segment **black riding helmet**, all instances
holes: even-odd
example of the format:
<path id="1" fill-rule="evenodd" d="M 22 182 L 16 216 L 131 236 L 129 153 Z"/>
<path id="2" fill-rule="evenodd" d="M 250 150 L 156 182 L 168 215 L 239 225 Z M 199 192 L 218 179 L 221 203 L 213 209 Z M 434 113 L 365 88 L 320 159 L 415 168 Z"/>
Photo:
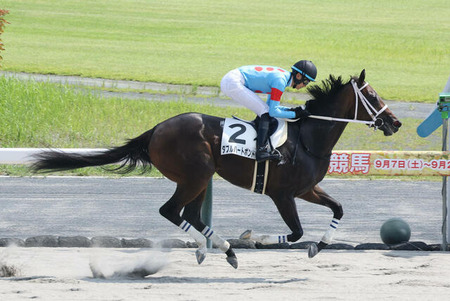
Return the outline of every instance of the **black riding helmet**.
<path id="1" fill-rule="evenodd" d="M 302 74 L 307 79 L 314 82 L 317 75 L 317 69 L 316 67 L 311 61 L 307 60 L 301 60 L 294 64 L 291 68 L 292 68 L 294 77 L 293 76 L 294 82 L 298 82 L 297 81 L 295 77 L 295 74 L 298 73 Z"/>

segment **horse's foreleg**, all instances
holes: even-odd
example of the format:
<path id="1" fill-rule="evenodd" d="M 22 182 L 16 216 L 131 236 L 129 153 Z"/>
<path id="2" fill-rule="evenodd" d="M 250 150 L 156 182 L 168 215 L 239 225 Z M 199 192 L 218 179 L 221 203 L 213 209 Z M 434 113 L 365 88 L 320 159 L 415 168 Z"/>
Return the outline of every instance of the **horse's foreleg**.
<path id="1" fill-rule="evenodd" d="M 328 229 L 323 236 L 321 240 L 318 244 L 314 244 L 310 245 L 308 252 L 308 256 L 311 258 L 318 254 L 324 248 L 331 243 L 335 232 L 343 215 L 343 210 L 341 204 L 330 196 L 317 185 L 313 189 L 305 194 L 300 197 L 306 201 L 325 206 L 329 208 L 333 211 L 333 218 Z"/>
<path id="2" fill-rule="evenodd" d="M 245 231 L 240 237 L 242 239 L 250 239 L 263 244 L 272 244 L 290 242 L 294 242 L 298 240 L 303 236 L 303 232 L 297 210 L 294 198 L 289 196 L 283 195 L 278 196 L 271 196 L 281 216 L 285 222 L 292 232 L 291 234 L 287 235 L 259 235 L 255 234 L 250 230 Z"/>
<path id="3" fill-rule="evenodd" d="M 298 232 L 286 235 L 278 235 L 260 234 L 256 234 L 251 230 L 246 230 L 241 234 L 239 238 L 241 239 L 248 240 L 252 240 L 256 242 L 258 242 L 264 245 L 274 244 L 278 244 L 290 242 L 294 242 L 298 241 L 301 237 L 303 235 Z"/>
<path id="4" fill-rule="evenodd" d="M 288 235 L 268 235 L 264 234 L 260 235 L 256 234 L 251 230 L 246 230 L 245 232 L 240 235 L 240 239 L 249 239 L 266 245 L 268 244 L 272 244 L 283 243 L 288 242 Z"/>

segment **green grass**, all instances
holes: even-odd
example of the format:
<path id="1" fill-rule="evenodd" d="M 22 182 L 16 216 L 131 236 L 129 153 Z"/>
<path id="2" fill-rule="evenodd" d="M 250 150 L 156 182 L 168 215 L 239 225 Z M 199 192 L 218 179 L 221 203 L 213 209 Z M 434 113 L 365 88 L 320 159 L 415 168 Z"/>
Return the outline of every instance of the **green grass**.
<path id="1" fill-rule="evenodd" d="M 76 75 L 120 79 L 213 86 L 218 86 L 221 78 L 228 70 L 244 64 L 272 64 L 287 68 L 299 59 L 312 59 L 318 67 L 320 80 L 329 74 L 349 76 L 358 74 L 365 67 L 367 71 L 367 79 L 384 99 L 434 102 L 448 79 L 450 62 L 450 24 L 447 20 L 450 13 L 450 7 L 447 0 L 374 1 L 370 0 L 356 1 L 293 1 L 191 0 L 141 1 L 119 0 L 115 1 L 97 0 L 74 1 L 38 0 L 3 0 L 0 5 L 11 12 L 7 16 L 8 24 L 2 37 L 5 44 L 3 70 Z"/>
<path id="2" fill-rule="evenodd" d="M 220 107 L 190 103 L 184 100 L 182 95 L 179 96 L 180 100 L 175 102 L 167 102 L 140 100 L 132 100 L 120 98 L 102 98 L 93 91 L 87 90 L 77 90 L 73 87 L 50 83 L 29 81 L 21 81 L 17 79 L 0 77 L 0 147 L 56 147 L 91 148 L 115 146 L 124 143 L 126 139 L 135 137 L 153 127 L 160 122 L 180 113 L 194 111 L 224 117 L 235 115 L 245 119 L 252 119 L 255 115 L 247 109 L 239 107 Z M 421 120 L 417 119 L 404 119 L 400 134 L 389 137 L 383 136 L 381 131 L 374 131 L 361 124 L 349 124 L 335 149 L 404 150 L 439 150 L 441 141 L 440 130 L 436 131 L 428 139 L 417 138 L 415 131 Z"/>
<path id="3" fill-rule="evenodd" d="M 249 119 L 254 114 L 247 109 L 237 107 L 219 108 L 209 105 L 196 105 L 182 100 L 175 102 L 161 102 L 155 101 L 100 98 L 91 91 L 78 91 L 71 88 L 56 84 L 29 82 L 23 82 L 17 79 L 0 77 L 0 147 L 72 147 L 76 148 L 89 147 L 104 147 L 122 144 L 126 139 L 135 137 L 164 120 L 180 113 L 195 111 L 222 116 L 238 115 Z"/>

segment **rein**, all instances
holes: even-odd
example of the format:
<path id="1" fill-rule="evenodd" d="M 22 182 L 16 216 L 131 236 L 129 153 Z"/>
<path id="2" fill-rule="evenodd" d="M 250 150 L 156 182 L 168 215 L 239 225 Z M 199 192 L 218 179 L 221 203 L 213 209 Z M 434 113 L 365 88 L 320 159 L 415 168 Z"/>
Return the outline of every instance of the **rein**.
<path id="1" fill-rule="evenodd" d="M 351 82 L 353 89 L 355 93 L 355 110 L 354 119 L 350 119 L 338 118 L 326 116 L 313 115 L 307 116 L 310 118 L 318 119 L 322 120 L 343 122 L 362 123 L 372 127 L 376 130 L 384 124 L 383 120 L 377 117 L 389 107 L 385 104 L 383 108 L 378 111 L 373 107 L 361 91 L 370 84 L 366 83 L 360 88 L 358 88 L 354 80 L 352 78 Z M 372 121 L 359 120 L 357 119 L 358 105 L 358 99 L 359 99 L 369 115 L 372 119 Z"/>

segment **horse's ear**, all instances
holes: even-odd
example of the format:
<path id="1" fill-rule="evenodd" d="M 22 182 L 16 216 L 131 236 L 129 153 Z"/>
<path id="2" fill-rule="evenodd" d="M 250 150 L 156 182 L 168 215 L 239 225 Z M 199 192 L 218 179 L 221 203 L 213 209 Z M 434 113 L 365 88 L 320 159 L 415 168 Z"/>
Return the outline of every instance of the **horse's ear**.
<path id="1" fill-rule="evenodd" d="M 358 86 L 362 86 L 365 80 L 365 70 L 364 68 L 361 72 L 360 77 L 359 75 Z"/>

